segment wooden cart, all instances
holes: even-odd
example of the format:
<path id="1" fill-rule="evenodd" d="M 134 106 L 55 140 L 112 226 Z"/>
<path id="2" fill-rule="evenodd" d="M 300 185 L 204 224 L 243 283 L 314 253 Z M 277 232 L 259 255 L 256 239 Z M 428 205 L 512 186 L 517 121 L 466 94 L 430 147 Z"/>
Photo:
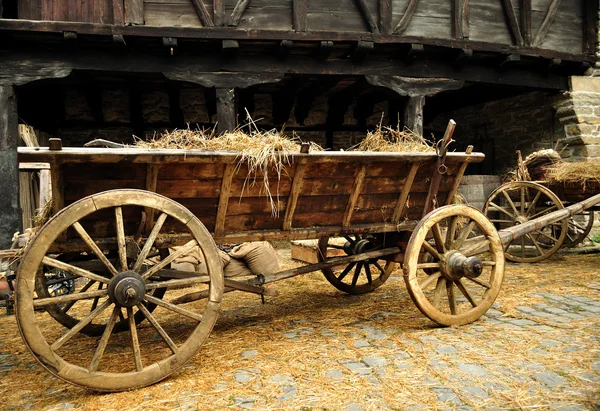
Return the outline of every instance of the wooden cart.
<path id="1" fill-rule="evenodd" d="M 24 341 L 39 362 L 54 375 L 69 382 L 101 391 L 118 391 L 146 386 L 169 376 L 199 350 L 217 320 L 224 292 L 236 290 L 269 295 L 265 284 L 321 269 L 330 283 L 346 293 L 366 293 L 384 284 L 399 262 L 410 295 L 421 312 L 441 325 L 459 325 L 475 321 L 491 307 L 500 290 L 504 273 L 504 243 L 534 227 L 536 220 L 499 233 L 480 211 L 465 205 L 451 205 L 467 163 L 484 160 L 481 153 L 409 153 L 318 152 L 292 155 L 283 173 L 268 172 L 269 186 L 278 214 L 266 196 L 263 175 L 248 180 L 248 170 L 235 153 L 170 150 L 61 148 L 59 144 L 55 148 L 19 149 L 19 161 L 51 163 L 54 216 L 42 227 L 27 247 L 18 271 L 16 316 Z M 260 276 L 245 281 L 224 278 L 216 243 L 319 238 L 320 263 Z M 206 264 L 206 273 L 190 273 L 170 269 L 170 262 L 193 249 L 199 250 Z M 46 272 L 54 270 L 66 271 L 77 286 L 73 295 L 49 295 Z M 544 217 L 545 224 L 600 202 L 599 197 Z M 346 256 L 328 257 L 332 248 L 343 248 Z"/>
<path id="2" fill-rule="evenodd" d="M 594 195 L 600 194 L 600 183 L 595 181 L 584 184 L 567 182 L 563 183 L 543 181 L 514 181 L 502 185 L 492 192 L 486 201 L 483 212 L 495 225 L 500 230 L 508 228 L 548 214 L 554 211 L 576 203 Z M 510 261 L 523 263 L 538 262 L 548 258 L 558 251 L 562 247 L 573 247 L 584 241 L 589 234 L 594 224 L 594 211 L 599 211 L 600 207 L 596 206 L 568 218 L 537 229 L 507 244 L 506 257 Z"/>

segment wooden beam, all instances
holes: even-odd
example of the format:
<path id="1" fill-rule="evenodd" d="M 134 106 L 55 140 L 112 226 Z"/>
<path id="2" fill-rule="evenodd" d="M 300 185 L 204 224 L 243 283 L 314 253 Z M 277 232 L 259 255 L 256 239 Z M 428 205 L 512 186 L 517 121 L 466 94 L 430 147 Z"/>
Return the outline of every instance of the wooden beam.
<path id="1" fill-rule="evenodd" d="M 342 221 L 342 227 L 349 227 L 354 209 L 358 200 L 362 187 L 366 173 L 366 163 L 360 167 L 360 168 L 355 178 L 353 185 Z"/>
<path id="2" fill-rule="evenodd" d="M 459 188 L 462 178 L 467 167 L 470 162 L 470 158 L 466 158 L 464 162 L 460 166 L 454 178 L 454 183 L 452 187 L 448 193 L 446 201 L 446 205 L 454 204 L 454 198 Z M 465 151 L 465 154 L 471 155 L 474 147 L 470 144 Z"/>
<path id="3" fill-rule="evenodd" d="M 307 0 L 293 0 L 293 30 L 303 32 L 307 31 L 307 15 L 308 7 Z"/>
<path id="4" fill-rule="evenodd" d="M 460 40 L 469 39 L 469 7 L 468 0 L 453 0 L 453 30 L 455 38 Z"/>
<path id="5" fill-rule="evenodd" d="M 408 27 L 412 18 L 419 0 L 409 0 L 407 7 L 403 16 L 393 31 L 394 34 L 402 34 Z"/>
<path id="6" fill-rule="evenodd" d="M 295 211 L 297 203 L 298 197 L 302 189 L 305 171 L 306 169 L 306 160 L 301 160 L 297 165 L 295 171 L 286 209 L 286 211 L 283 222 L 283 230 L 287 231 L 292 229 L 293 218 Z"/>
<path id="7" fill-rule="evenodd" d="M 515 45 L 522 46 L 523 44 L 523 38 L 521 32 L 513 7 L 511 0 L 502 0 L 502 3 L 506 19 L 507 26 L 510 30 L 511 36 Z"/>
<path id="8" fill-rule="evenodd" d="M 374 49 L 374 42 L 370 41 L 364 41 L 360 40 L 362 41 L 357 42 L 356 46 L 352 55 L 352 60 L 358 62 L 365 60 Z"/>
<path id="9" fill-rule="evenodd" d="M 192 0 L 192 3 L 201 22 L 204 27 L 214 27 L 215 25 L 202 0 Z"/>
<path id="10" fill-rule="evenodd" d="M 225 0 L 213 0 L 214 16 L 214 25 L 218 27 L 225 26 L 226 24 L 225 4 Z"/>
<path id="11" fill-rule="evenodd" d="M 252 0 L 238 0 L 234 9 L 230 17 L 229 25 L 234 27 L 238 25 L 242 16 L 249 5 L 251 1 Z"/>
<path id="12" fill-rule="evenodd" d="M 553 0 L 549 7 L 546 15 L 543 21 L 536 34 L 532 44 L 533 47 L 540 47 L 549 30 L 550 27 L 554 21 L 561 3 L 561 0 Z"/>
<path id="13" fill-rule="evenodd" d="M 598 36 L 597 13 L 599 7 L 598 0 L 583 0 L 583 41 L 584 43 L 583 52 L 589 54 L 594 54 Z"/>
<path id="14" fill-rule="evenodd" d="M 233 177 L 235 173 L 235 165 L 231 164 L 227 164 L 224 169 L 219 197 L 219 201 L 215 226 L 215 234 L 220 234 L 224 233 L 225 229 L 225 222 L 227 210 L 228 205 L 230 196 L 232 181 Z"/>
<path id="15" fill-rule="evenodd" d="M 188 70 L 184 68 L 180 70 L 174 66 L 172 71 L 164 71 L 163 74 L 171 80 L 184 81 L 198 84 L 204 87 L 231 88 L 236 88 L 243 89 L 254 85 L 276 83 L 280 81 L 284 76 L 280 73 L 273 73 L 263 72 L 259 73 L 237 72 L 208 72 L 193 70 Z"/>
<path id="16" fill-rule="evenodd" d="M 218 121 L 217 129 L 219 133 L 227 131 L 233 131 L 236 126 L 235 88 L 226 88 L 216 87 L 217 113 L 217 123 Z"/>
<path id="17" fill-rule="evenodd" d="M 414 97 L 421 96 L 431 96 L 444 91 L 456 90 L 462 88 L 465 82 L 461 80 L 450 79 L 446 78 L 414 78 L 398 76 L 368 75 L 364 77 L 371 85 L 388 88 L 392 90 L 401 96 L 410 96 Z"/>
<path id="18" fill-rule="evenodd" d="M 531 47 L 532 43 L 532 0 L 521 0 L 521 21 L 522 33 L 525 47 Z"/>
<path id="19" fill-rule="evenodd" d="M 124 0 L 124 23 L 127 25 L 144 25 L 144 4 L 143 0 Z"/>
<path id="20" fill-rule="evenodd" d="M 392 33 L 392 0 L 379 0 L 379 24 L 381 33 L 388 35 Z"/>
<path id="21" fill-rule="evenodd" d="M 410 96 L 407 105 L 404 112 L 404 127 L 413 132 L 419 135 L 423 136 L 423 110 L 425 103 L 425 96 Z"/>
<path id="22" fill-rule="evenodd" d="M 405 180 L 397 203 L 396 204 L 392 218 L 393 225 L 399 223 L 406 205 L 414 180 L 420 164 L 414 163 L 411 167 L 409 172 Z"/>
<path id="23" fill-rule="evenodd" d="M 356 0 L 359 7 L 364 20 L 372 33 L 380 33 L 379 29 L 371 12 L 365 0 Z"/>

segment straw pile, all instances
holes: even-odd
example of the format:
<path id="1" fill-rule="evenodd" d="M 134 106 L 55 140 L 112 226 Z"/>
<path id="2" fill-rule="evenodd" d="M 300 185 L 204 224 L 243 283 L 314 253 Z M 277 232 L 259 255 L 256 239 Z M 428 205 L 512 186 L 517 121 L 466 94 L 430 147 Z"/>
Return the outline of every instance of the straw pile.
<path id="1" fill-rule="evenodd" d="M 588 160 L 590 161 L 574 162 L 559 162 L 547 167 L 547 172 L 546 176 L 549 181 L 580 183 L 584 185 L 587 183 L 594 182 L 600 183 L 600 160 Z"/>
<path id="2" fill-rule="evenodd" d="M 544 149 L 535 152 L 527 156 L 524 161 L 522 161 L 520 151 L 517 151 L 518 157 L 518 164 L 516 168 L 508 173 L 504 178 L 504 182 L 513 181 L 537 181 L 546 180 L 547 168 L 562 161 L 560 154 L 556 151 L 552 149 Z"/>
<path id="3" fill-rule="evenodd" d="M 392 152 L 431 152 L 435 151 L 435 147 L 431 144 L 422 136 L 410 130 L 401 130 L 400 128 L 384 127 L 380 126 L 374 131 L 369 131 L 365 139 L 350 149 L 357 151 Z"/>

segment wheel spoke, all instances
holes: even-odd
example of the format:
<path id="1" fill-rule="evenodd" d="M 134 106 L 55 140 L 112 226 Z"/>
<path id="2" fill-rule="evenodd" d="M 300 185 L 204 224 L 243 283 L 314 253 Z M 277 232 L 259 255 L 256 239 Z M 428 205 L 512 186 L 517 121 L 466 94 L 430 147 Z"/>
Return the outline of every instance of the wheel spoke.
<path id="1" fill-rule="evenodd" d="M 126 250 L 126 246 L 123 217 L 122 210 L 120 206 L 115 208 L 115 213 L 116 227 L 118 248 L 119 258 L 121 266 L 121 271 L 126 271 L 128 268 Z"/>
<path id="2" fill-rule="evenodd" d="M 489 250 L 489 240 L 487 239 L 485 240 L 477 243 L 466 250 L 461 252 L 464 256 L 469 257 L 478 254 L 480 254 L 488 250 Z"/>
<path id="3" fill-rule="evenodd" d="M 433 299 L 432 303 L 435 308 L 439 310 L 439 307 L 444 290 L 446 281 L 445 278 L 440 276 L 437 280 L 436 287 L 434 291 Z"/>
<path id="4" fill-rule="evenodd" d="M 99 363 L 103 355 L 113 330 L 115 324 L 121 310 L 120 307 L 114 306 L 113 311 L 104 331 L 94 355 L 88 368 L 89 372 L 93 372 L 97 370 Z"/>
<path id="5" fill-rule="evenodd" d="M 521 252 L 522 258 L 525 258 L 525 236 L 521 236 L 520 240 L 521 246 Z"/>
<path id="6" fill-rule="evenodd" d="M 146 284 L 146 291 L 155 289 L 173 287 L 182 287 L 194 285 L 200 283 L 210 283 L 210 277 L 207 275 L 199 275 L 197 276 L 183 279 L 179 279 L 163 281 L 152 282 Z"/>
<path id="7" fill-rule="evenodd" d="M 356 266 L 356 267 L 352 281 L 352 287 L 355 287 L 357 283 L 362 267 L 364 263 L 362 262 L 358 262 Z"/>
<path id="8" fill-rule="evenodd" d="M 419 284 L 419 286 L 421 290 L 425 290 L 428 286 L 432 284 L 440 278 L 441 274 L 439 271 L 435 273 L 430 275 L 423 281 Z"/>
<path id="9" fill-rule="evenodd" d="M 66 294 L 55 297 L 42 298 L 34 300 L 34 307 L 41 307 L 49 305 L 58 304 L 86 299 L 92 299 L 92 298 L 105 296 L 108 294 L 108 290 L 104 289 L 102 290 L 86 292 L 81 292 L 73 294 Z"/>
<path id="10" fill-rule="evenodd" d="M 153 266 L 140 276 L 144 279 L 148 278 L 162 269 L 168 265 L 176 259 L 190 251 L 194 247 L 198 245 L 195 239 L 190 241 L 181 247 L 175 252 L 171 254 L 161 261 Z"/>
<path id="11" fill-rule="evenodd" d="M 143 366 L 142 362 L 140 349 L 135 320 L 133 313 L 133 309 L 131 307 L 127 307 L 127 315 L 128 319 L 132 345 L 132 349 L 134 356 L 134 360 L 136 368 L 138 372 L 143 370 Z"/>
<path id="12" fill-rule="evenodd" d="M 446 251 L 444 240 L 442 236 L 441 230 L 438 224 L 434 224 L 431 228 L 436 246 L 437 250 L 441 253 L 445 253 Z"/>
<path id="13" fill-rule="evenodd" d="M 470 278 L 466 277 L 466 278 L 475 283 L 487 289 L 491 289 L 491 285 L 488 283 L 484 281 L 477 278 Z"/>
<path id="14" fill-rule="evenodd" d="M 452 249 L 457 250 L 459 250 L 462 246 L 475 226 L 476 222 L 474 221 L 470 221 L 469 223 L 463 230 L 457 239 L 452 246 Z"/>
<path id="15" fill-rule="evenodd" d="M 151 324 L 156 330 L 168 346 L 174 355 L 178 352 L 178 348 L 176 345 L 163 328 L 154 317 L 143 304 L 138 304 L 137 307 L 141 311 Z"/>
<path id="16" fill-rule="evenodd" d="M 544 252 L 540 245 L 530 233 L 526 234 L 526 235 L 532 242 L 537 250 L 540 254 L 540 256 L 544 255 Z"/>
<path id="17" fill-rule="evenodd" d="M 113 276 L 117 276 L 118 272 L 111 262 L 108 259 L 89 235 L 87 232 L 79 222 L 75 222 L 72 226 L 77 231 L 79 235 L 82 239 L 88 246 L 98 258 L 107 268 Z"/>
<path id="18" fill-rule="evenodd" d="M 460 278 L 457 282 L 456 280 L 456 285 L 464 296 L 465 296 L 472 306 L 476 308 L 477 304 L 472 296 L 466 288 L 464 284 Z"/>
<path id="19" fill-rule="evenodd" d="M 145 295 L 144 298 L 145 300 L 158 306 L 160 306 L 177 313 L 195 320 L 199 322 L 202 321 L 202 315 L 189 310 L 180 306 L 170 303 L 158 298 L 149 295 Z"/>
<path id="20" fill-rule="evenodd" d="M 91 307 L 90 311 L 92 311 L 96 308 L 99 301 L 100 297 L 95 297 Z M 98 290 L 102 290 L 103 288 L 103 283 L 99 283 L 98 286 Z"/>
<path id="21" fill-rule="evenodd" d="M 508 212 L 507 210 L 493 202 L 490 202 L 489 206 L 490 206 L 503 213 L 507 215 L 512 218 L 515 218 L 516 216 Z"/>
<path id="22" fill-rule="evenodd" d="M 73 306 L 78 300 L 75 300 L 71 301 L 62 308 L 61 311 L 63 313 L 67 313 Z M 92 280 L 90 280 L 78 293 L 82 293 L 88 290 L 92 285 L 96 283 L 96 281 Z"/>
<path id="23" fill-rule="evenodd" d="M 140 270 L 158 235 L 167 217 L 167 213 L 161 213 L 153 227 L 150 234 L 147 239 L 134 265 L 133 270 L 134 272 L 138 273 Z"/>
<path id="24" fill-rule="evenodd" d="M 93 311 L 86 316 L 66 333 L 52 344 L 50 348 L 54 351 L 56 351 L 61 348 L 64 344 L 80 331 L 107 308 L 113 303 L 108 298 L 106 301 Z"/>
<path id="25" fill-rule="evenodd" d="M 347 266 L 337 278 L 337 280 L 341 282 L 352 269 L 356 264 L 354 261 Z"/>
<path id="26" fill-rule="evenodd" d="M 434 268 L 438 268 L 440 267 L 440 263 L 439 262 L 437 262 L 432 263 L 418 263 L 417 265 L 417 269 L 423 269 Z"/>
<path id="27" fill-rule="evenodd" d="M 542 231 L 536 230 L 535 233 L 537 233 L 557 243 L 559 240 L 553 237 L 548 234 L 547 234 Z"/>
<path id="28" fill-rule="evenodd" d="M 336 244 L 329 243 L 327 246 L 329 248 L 344 250 L 344 246 Z"/>
<path id="29" fill-rule="evenodd" d="M 525 217 L 529 218 L 530 215 L 532 211 L 535 211 L 535 206 L 537 202 L 541 196 L 542 192 L 540 191 L 538 191 L 536 195 L 530 204 L 525 214 Z"/>
<path id="30" fill-rule="evenodd" d="M 502 191 L 502 193 L 507 200 L 511 207 L 514 212 L 514 215 L 518 217 L 519 213 L 514 203 L 506 191 Z"/>
<path id="31" fill-rule="evenodd" d="M 83 277 L 99 282 L 109 284 L 110 280 L 102 276 L 96 274 L 89 271 L 55 259 L 45 256 L 42 260 L 42 264 L 56 268 L 60 270 L 69 272 L 78 276 Z"/>
<path id="32" fill-rule="evenodd" d="M 372 284 L 372 277 L 370 267 L 368 262 L 365 262 L 364 267 L 365 267 L 365 271 L 367 278 L 368 284 Z"/>
<path id="33" fill-rule="evenodd" d="M 429 242 L 425 241 L 423 242 L 423 246 L 429 254 L 431 254 L 434 258 L 440 260 L 441 258 L 441 256 L 438 252 Z"/>
<path id="34" fill-rule="evenodd" d="M 515 222 L 511 220 L 510 220 L 490 219 L 491 222 L 494 223 L 501 223 L 512 224 Z"/>
<path id="35" fill-rule="evenodd" d="M 525 188 L 526 187 L 522 186 L 520 192 L 521 190 L 520 197 L 520 213 L 522 216 L 525 212 Z"/>
<path id="36" fill-rule="evenodd" d="M 385 271 L 377 261 L 375 262 L 374 263 L 374 264 L 381 273 L 381 274 L 385 274 Z"/>
<path id="37" fill-rule="evenodd" d="M 538 217 L 546 214 L 554 210 L 555 208 L 557 211 L 558 207 L 555 205 L 552 206 L 547 208 L 546 208 L 541 211 L 540 211 L 534 215 L 533 215 L 528 219 L 530 220 L 534 219 Z"/>
<path id="38" fill-rule="evenodd" d="M 457 309 L 456 302 L 454 294 L 454 288 L 453 286 L 454 282 L 452 281 L 447 281 L 446 284 L 446 290 L 448 298 L 450 310 L 452 315 L 456 315 L 457 313 Z"/>
<path id="39" fill-rule="evenodd" d="M 453 216 L 450 223 L 446 238 L 445 245 L 446 250 L 450 249 L 454 241 L 455 241 L 456 231 L 458 223 L 458 216 Z"/>
<path id="40" fill-rule="evenodd" d="M 351 238 L 351 237 L 347 235 L 343 237 L 345 238 L 345 239 L 353 245 L 355 245 L 356 241 Z"/>

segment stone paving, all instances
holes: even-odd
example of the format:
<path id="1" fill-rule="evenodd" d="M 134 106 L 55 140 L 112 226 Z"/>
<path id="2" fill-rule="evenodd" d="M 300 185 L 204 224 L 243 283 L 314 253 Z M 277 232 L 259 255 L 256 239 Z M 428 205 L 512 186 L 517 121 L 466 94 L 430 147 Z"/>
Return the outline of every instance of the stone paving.
<path id="1" fill-rule="evenodd" d="M 135 398 L 128 409 L 162 409 L 185 410 L 208 409 L 276 409 L 365 411 L 370 410 L 421 410 L 425 409 L 456 410 L 546 409 L 566 411 L 600 410 L 600 282 L 582 286 L 586 293 L 573 294 L 559 290 L 532 291 L 526 302 L 511 309 L 503 307 L 502 297 L 480 321 L 463 327 L 447 328 L 425 326 L 398 328 L 407 318 L 405 313 L 388 311 L 384 302 L 395 297 L 394 292 L 376 292 L 373 307 L 383 306 L 367 317 L 351 318 L 342 326 L 328 324 L 326 320 L 298 317 L 266 327 L 260 319 L 256 323 L 257 331 L 268 333 L 261 346 L 253 347 L 240 343 L 238 352 L 227 352 L 228 363 L 223 372 L 205 376 L 200 372 L 201 358 L 174 378 L 134 393 L 112 394 L 124 399 L 129 395 Z M 0 408 L 59 410 L 82 408 L 110 408 L 109 396 L 98 396 L 84 391 L 74 393 L 72 387 L 56 381 L 52 387 L 38 395 L 14 404 L 3 403 Z M 0 377 L 24 369 L 42 372 L 34 363 L 14 354 L 14 350 L 0 342 Z M 350 310 L 370 297 L 349 298 L 345 300 Z M 173 396 L 166 395 L 180 382 L 187 387 Z M 40 406 L 39 396 L 46 397 L 48 405 Z M 401 278 L 391 278 L 390 283 L 400 283 Z M 419 314 L 414 309 L 408 314 L 416 318 Z M 3 317 L 0 321 L 2 325 L 11 319 Z M 286 351 L 298 350 L 287 357 Z M 0 385 L 1 390 L 8 390 L 7 385 Z"/>

